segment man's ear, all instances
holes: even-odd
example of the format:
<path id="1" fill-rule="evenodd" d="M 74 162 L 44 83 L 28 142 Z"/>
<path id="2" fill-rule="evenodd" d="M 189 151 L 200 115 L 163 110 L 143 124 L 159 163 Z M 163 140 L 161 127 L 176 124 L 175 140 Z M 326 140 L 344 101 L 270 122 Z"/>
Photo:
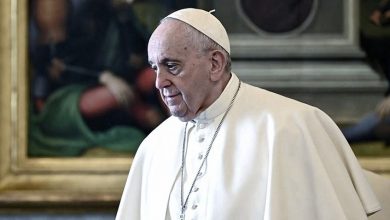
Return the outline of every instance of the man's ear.
<path id="1" fill-rule="evenodd" d="M 220 51 L 218 50 L 215 50 L 211 51 L 211 64 L 210 79 L 213 81 L 217 81 L 221 78 L 224 73 L 225 68 L 226 64 L 226 58 L 224 54 Z"/>

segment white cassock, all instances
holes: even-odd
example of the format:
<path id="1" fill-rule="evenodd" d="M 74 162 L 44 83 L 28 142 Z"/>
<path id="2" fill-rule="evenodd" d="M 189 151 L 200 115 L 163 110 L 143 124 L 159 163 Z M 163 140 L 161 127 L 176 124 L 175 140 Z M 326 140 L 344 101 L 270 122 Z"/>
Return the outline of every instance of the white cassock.
<path id="1" fill-rule="evenodd" d="M 202 169 L 202 175 L 198 178 L 190 195 L 186 211 L 186 219 L 215 220 L 259 219 L 270 220 L 354 220 L 367 219 L 367 215 L 379 211 L 380 205 L 367 182 L 360 166 L 349 145 L 333 121 L 324 113 L 316 108 L 276 94 L 242 83 L 234 104 L 223 123 L 212 147 L 207 161 Z M 142 143 L 133 161 L 118 211 L 116 220 L 152 220 L 179 219 L 180 211 L 181 174 L 180 170 L 182 155 L 185 123 L 171 116 L 152 132 Z M 239 81 L 236 75 L 232 74 L 231 80 L 219 98 L 193 121 L 188 123 L 187 130 L 186 158 L 183 193 L 185 198 L 218 124 L 231 101 L 238 87 Z"/>

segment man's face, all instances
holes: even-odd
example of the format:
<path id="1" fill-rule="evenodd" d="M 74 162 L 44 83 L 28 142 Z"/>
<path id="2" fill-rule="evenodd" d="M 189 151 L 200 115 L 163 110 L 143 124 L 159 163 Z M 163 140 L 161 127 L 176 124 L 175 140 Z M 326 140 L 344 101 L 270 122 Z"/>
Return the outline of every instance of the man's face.
<path id="1" fill-rule="evenodd" d="M 160 92 L 162 98 L 172 115 L 177 117 L 183 121 L 188 121 L 194 119 L 200 111 L 202 111 L 213 102 L 211 92 L 214 84 L 210 78 L 210 70 L 212 67 L 211 59 L 208 52 L 201 53 L 197 46 L 191 40 L 191 38 L 184 27 L 184 23 L 174 20 L 166 20 L 158 27 L 152 35 L 149 42 L 148 49 L 149 62 L 156 73 L 156 79 L 155 86 Z"/>

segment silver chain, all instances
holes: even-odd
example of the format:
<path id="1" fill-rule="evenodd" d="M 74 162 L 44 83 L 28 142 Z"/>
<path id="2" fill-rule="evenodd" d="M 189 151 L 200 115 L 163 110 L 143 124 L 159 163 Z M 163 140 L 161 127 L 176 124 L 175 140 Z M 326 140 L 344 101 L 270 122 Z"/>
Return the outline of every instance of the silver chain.
<path id="1" fill-rule="evenodd" d="M 202 162 L 192 183 L 189 191 L 187 195 L 185 201 L 183 197 L 184 185 L 184 178 L 185 156 L 186 146 L 187 138 L 186 140 L 188 122 L 185 124 L 183 141 L 182 148 L 182 154 L 181 175 L 181 209 L 180 220 L 184 220 L 185 218 L 185 212 L 189 198 L 192 192 L 196 182 L 207 159 L 213 144 L 218 134 L 223 122 L 225 119 L 228 113 L 232 107 L 241 86 L 241 81 L 239 81 L 239 84 L 237 89 L 227 109 L 218 125 L 209 145 L 205 155 Z"/>

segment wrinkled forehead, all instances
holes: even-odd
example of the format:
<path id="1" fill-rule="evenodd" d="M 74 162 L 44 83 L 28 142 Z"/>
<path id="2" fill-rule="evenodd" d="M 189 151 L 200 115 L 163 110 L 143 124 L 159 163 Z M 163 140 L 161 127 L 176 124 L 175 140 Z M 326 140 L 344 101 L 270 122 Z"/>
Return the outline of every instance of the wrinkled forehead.
<path id="1" fill-rule="evenodd" d="M 190 34 L 189 32 L 188 34 L 188 28 L 186 28 L 186 24 L 180 21 L 173 19 L 164 19 L 152 34 L 149 40 L 149 44 L 152 44 L 156 42 L 165 41 L 180 41 L 183 39 L 187 38 Z"/>
<path id="2" fill-rule="evenodd" d="M 190 48 L 194 49 L 192 42 L 191 35 L 188 31 L 188 28 L 185 27 L 186 24 L 180 21 L 173 19 L 165 19 L 156 29 L 151 36 L 149 40 L 148 47 L 148 54 L 150 55 L 157 52 L 159 53 L 169 51 L 173 51 L 178 52 L 181 50 L 186 50 Z"/>

